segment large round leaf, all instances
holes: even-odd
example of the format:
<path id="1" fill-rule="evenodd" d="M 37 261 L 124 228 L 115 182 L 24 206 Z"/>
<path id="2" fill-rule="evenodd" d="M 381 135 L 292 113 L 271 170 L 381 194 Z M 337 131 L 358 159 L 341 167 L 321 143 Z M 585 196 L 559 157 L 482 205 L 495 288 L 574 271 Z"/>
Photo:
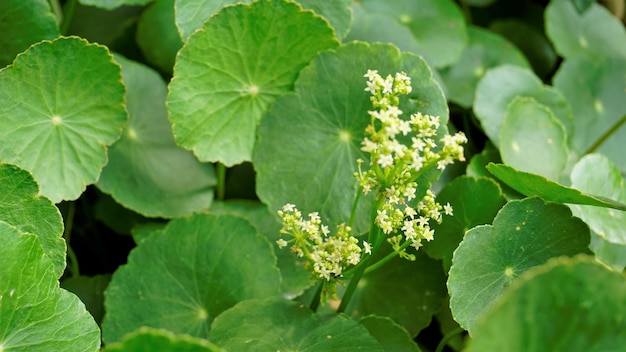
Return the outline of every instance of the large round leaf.
<path id="1" fill-rule="evenodd" d="M 421 350 L 405 329 L 389 318 L 370 315 L 359 320 L 359 323 L 367 328 L 371 336 L 375 338 L 385 351 L 404 352 L 420 352 Z"/>
<path id="2" fill-rule="evenodd" d="M 626 31 L 620 21 L 602 6 L 598 4 L 593 4 L 583 12 L 579 13 L 571 0 L 554 0 L 546 7 L 545 20 L 546 32 L 560 55 L 568 59 L 583 56 L 593 60 L 604 57 L 617 57 L 626 58 Z"/>
<path id="3" fill-rule="evenodd" d="M 224 8 L 205 23 L 201 30 L 194 33 L 179 52 L 174 70 L 174 77 L 170 83 L 167 105 L 176 142 L 185 148 L 192 149 L 201 161 L 218 161 L 229 166 L 251 159 L 257 125 L 271 103 L 279 96 L 291 90 L 298 73 L 319 51 L 337 46 L 333 31 L 325 20 L 309 11 L 304 11 L 298 4 L 284 0 L 261 0 L 249 5 L 241 4 Z"/>
<path id="4" fill-rule="evenodd" d="M 568 351 L 621 351 L 626 344 L 626 279 L 620 273 L 609 270 L 595 261 L 592 257 L 579 256 L 575 258 L 561 258 L 553 260 L 524 274 L 517 283 L 508 290 L 479 321 L 468 347 L 468 351 L 502 351 L 519 352 Z"/>
<path id="5" fill-rule="evenodd" d="M 168 330 L 143 327 L 135 331 L 124 336 L 123 340 L 119 342 L 109 344 L 101 351 L 106 352 L 147 352 L 151 351 L 168 352 L 217 352 L 224 351 L 206 340 L 192 337 L 184 334 L 174 334 Z"/>
<path id="6" fill-rule="evenodd" d="M 30 45 L 42 40 L 56 38 L 59 34 L 59 29 L 54 15 L 47 0 L 33 0 L 29 1 L 17 0 L 4 0 L 0 2 L 0 49 L 0 67 L 4 67 L 12 62 L 17 54 L 26 50 Z"/>
<path id="7" fill-rule="evenodd" d="M 299 303 L 278 298 L 242 301 L 216 318 L 208 339 L 228 351 L 309 351 L 382 351 L 381 347 L 362 325 L 344 316 L 331 314 L 327 315 L 316 314 Z"/>
<path id="8" fill-rule="evenodd" d="M 260 236 L 254 227 L 242 218 L 229 215 L 218 216 L 203 214 L 198 214 L 191 217 L 173 220 L 166 228 L 143 239 L 131 253 L 127 264 L 116 271 L 105 293 L 105 306 L 106 314 L 103 323 L 103 338 L 107 343 L 121 340 L 123 335 L 143 326 L 168 329 L 176 333 L 185 333 L 193 336 L 207 338 L 211 322 L 218 314 L 242 300 L 279 294 L 280 275 L 276 265 L 276 258 L 268 241 Z"/>
<path id="9" fill-rule="evenodd" d="M 109 149 L 109 162 L 104 169 L 97 185 L 101 190 L 112 195 L 115 200 L 128 208 L 145 216 L 166 218 L 182 216 L 209 207 L 212 201 L 215 182 L 213 166 L 209 164 L 201 164 L 191 153 L 177 146 L 172 135 L 165 105 L 167 91 L 165 83 L 156 72 L 138 63 L 116 56 L 116 60 L 122 65 L 123 80 L 127 87 L 127 107 L 129 114 L 129 121 L 120 140 Z"/>
<path id="10" fill-rule="evenodd" d="M 254 157 L 254 163 L 257 174 L 257 191 L 261 200 L 268 205 L 271 211 L 275 211 L 287 203 L 294 203 L 305 213 L 318 211 L 324 222 L 331 227 L 348 221 L 358 186 L 353 174 L 357 169 L 356 159 L 368 159 L 360 149 L 365 129 L 370 121 L 367 111 L 372 109 L 368 91 L 364 91 L 366 80 L 362 75 L 369 69 L 376 69 L 383 75 L 404 71 L 411 77 L 413 91 L 410 98 L 402 108 L 406 115 L 418 111 L 427 114 L 440 116 L 443 127 L 448 119 L 448 109 L 444 98 L 437 84 L 433 81 L 430 69 L 422 59 L 412 54 L 399 52 L 397 48 L 388 44 L 369 44 L 354 42 L 342 46 L 335 51 L 322 52 L 300 75 L 295 88 L 296 92 L 278 99 L 259 127 L 258 140 Z M 358 231 L 365 231 L 369 226 L 368 202 L 361 202 L 354 227 Z M 429 186 L 432 180 L 423 179 L 418 181 L 419 186 Z"/>
<path id="11" fill-rule="evenodd" d="M 624 138 L 626 134 L 626 127 L 622 118 L 626 115 L 626 58 L 616 59 L 599 59 L 591 60 L 583 58 L 578 58 L 565 61 L 560 67 L 554 78 L 554 86 L 562 91 L 572 107 L 573 112 L 575 129 L 572 140 L 573 147 L 579 152 L 583 153 L 592 147 L 608 132 L 618 124 L 622 124 L 620 131 L 608 136 L 608 140 L 603 141 L 604 145 L 598 149 L 614 160 L 622 170 L 626 170 L 626 154 L 623 147 Z"/>
<path id="12" fill-rule="evenodd" d="M 205 21 L 225 6 L 240 3 L 249 3 L 253 1 L 249 0 L 175 0 L 175 6 L 176 24 L 181 34 L 182 38 L 186 39 L 195 31 L 200 28 Z M 298 0 L 297 2 L 301 4 L 303 8 L 312 10 L 319 15 L 324 17 L 334 28 L 338 39 L 345 37 L 350 25 L 351 19 L 350 6 L 351 0 L 318 1 L 316 0 Z"/>
<path id="13" fill-rule="evenodd" d="M 78 297 L 59 287 L 57 270 L 52 262 L 43 252 L 37 236 L 30 234 L 22 234 L 14 227 L 0 220 L 0 278 L 0 350 L 7 352 L 56 351 L 96 351 L 100 345 L 100 331 L 97 325 Z"/>
<path id="14" fill-rule="evenodd" d="M 446 296 L 445 291 L 445 276 L 440 263 L 430 258 L 424 252 L 417 252 L 415 261 L 411 261 L 397 257 L 384 264 L 382 267 L 363 276 L 346 310 L 356 317 L 364 317 L 372 314 L 389 317 L 406 329 L 411 336 L 415 337 L 419 332 L 430 324 L 432 317 L 440 308 Z"/>
<path id="15" fill-rule="evenodd" d="M 95 182 L 107 160 L 106 146 L 112 144 L 119 136 L 127 116 L 124 107 L 125 88 L 121 81 L 120 67 L 114 61 L 106 48 L 75 37 L 69 37 L 39 43 L 17 58 L 12 65 L 0 71 L 0 87 L 10 87 L 10 89 L 0 89 L 0 157 L 3 161 L 16 164 L 30 171 L 41 186 L 41 193 L 56 203 L 62 200 L 76 199 L 88 185 Z"/>
<path id="16" fill-rule="evenodd" d="M 503 162 L 520 170 L 541 175 L 553 180 L 557 180 L 568 161 L 568 152 L 564 127 L 555 117 L 551 110 L 543 104 L 538 103 L 535 99 L 526 97 L 516 97 L 508 106 L 499 136 L 500 144 L 500 151 Z"/>
<path id="17" fill-rule="evenodd" d="M 468 109 L 473 103 L 476 86 L 479 80 L 489 68 L 504 64 L 509 64 L 527 68 L 529 67 L 528 61 L 519 50 L 504 38 L 492 32 L 476 27 L 468 27 L 469 43 L 463 52 L 459 60 L 451 67 L 444 68 L 441 73 L 448 89 L 448 99 Z"/>
<path id="18" fill-rule="evenodd" d="M 441 68 L 455 63 L 460 57 L 468 42 L 465 20 L 461 11 L 453 1 L 447 0 L 390 0 L 386 1 L 372 0 L 362 0 L 362 5 L 365 10 L 372 13 L 379 13 L 391 16 L 411 29 L 421 48 L 428 56 L 434 67 Z"/>
<path id="19" fill-rule="evenodd" d="M 543 84 L 539 78 L 529 69 L 510 65 L 503 65 L 498 67 L 488 70 L 484 77 L 478 82 L 473 109 L 482 126 L 484 131 L 492 142 L 499 147 L 499 136 L 508 106 L 516 96 L 531 97 L 551 109 L 554 115 L 565 128 L 569 137 L 573 132 L 572 111 L 567 100 L 557 89 Z"/>
<path id="20" fill-rule="evenodd" d="M 453 253 L 467 231 L 477 225 L 490 224 L 499 210 L 505 203 L 500 186 L 491 179 L 485 177 L 475 178 L 463 176 L 455 179 L 446 185 L 437 195 L 437 202 L 441 204 L 450 203 L 453 208 L 453 216 L 444 218 L 442 224 L 432 224 L 435 233 L 434 240 L 430 242 L 425 242 L 423 248 L 431 257 L 442 260 L 446 271 L 450 269 Z"/>
<path id="21" fill-rule="evenodd" d="M 0 220 L 12 225 L 22 232 L 36 234 L 46 255 L 52 260 L 57 279 L 62 276 L 66 263 L 66 244 L 63 238 L 63 220 L 59 211 L 49 199 L 37 195 L 39 190 L 37 184 L 28 172 L 16 166 L 0 163 Z"/>
<path id="22" fill-rule="evenodd" d="M 148 4 L 151 0 L 78 0 L 78 2 L 84 5 L 91 6 L 99 7 L 108 10 L 112 10 L 119 7 L 124 6 L 133 6 L 144 5 Z"/>
<path id="23" fill-rule="evenodd" d="M 454 253 L 453 264 L 449 272 L 448 285 L 451 309 L 456 321 L 473 335 L 476 320 L 517 277 L 529 269 L 542 264 L 551 258 L 561 256 L 572 256 L 579 253 L 587 253 L 590 239 L 588 226 L 578 218 L 573 217 L 569 209 L 564 205 L 552 203 L 544 203 L 540 198 L 529 198 L 519 201 L 511 201 L 501 209 L 491 225 L 478 226 L 467 232 L 464 239 Z"/>

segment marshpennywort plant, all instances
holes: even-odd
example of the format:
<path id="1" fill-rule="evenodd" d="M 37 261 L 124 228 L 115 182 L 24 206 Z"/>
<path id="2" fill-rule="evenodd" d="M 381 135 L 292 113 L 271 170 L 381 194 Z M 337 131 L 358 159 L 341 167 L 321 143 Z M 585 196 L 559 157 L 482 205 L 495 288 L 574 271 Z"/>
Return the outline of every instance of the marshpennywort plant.
<path id="1" fill-rule="evenodd" d="M 400 97 L 411 93 L 411 79 L 402 71 L 384 78 L 375 70 L 368 70 L 364 77 L 368 78 L 365 90 L 369 92 L 373 110 L 368 111 L 370 122 L 366 128 L 361 150 L 369 154 L 369 164 L 361 159 L 356 160 L 359 170 L 354 174 L 360 189 L 354 203 L 359 202 L 360 194 L 375 193 L 375 201 L 367 240 L 359 240 L 352 234 L 350 225 L 342 224 L 333 232 L 323 224 L 317 212 L 311 213 L 305 218 L 294 204 L 286 204 L 278 213 L 282 221 L 281 236 L 277 243 L 280 248 L 288 247 L 300 257 L 306 259 L 306 266 L 321 283 L 312 307 L 317 307 L 318 302 L 334 295 L 337 281 L 343 278 L 350 279 L 350 283 L 343 296 L 339 311 L 343 311 L 362 275 L 379 267 L 396 255 L 409 260 L 415 260 L 415 254 L 406 251 L 410 247 L 417 251 L 422 245 L 422 240 L 431 241 L 435 235 L 430 225 L 432 221 L 441 223 L 443 215 L 453 215 L 451 204 L 442 205 L 436 202 L 434 193 L 429 189 L 421 199 L 416 199 L 418 186 L 417 180 L 425 171 L 435 168 L 442 170 L 457 160 L 464 161 L 463 144 L 468 141 L 462 132 L 436 139 L 441 118 L 416 112 L 403 120 L 404 113 L 399 107 Z M 370 263 L 370 256 L 377 251 L 385 240 L 392 245 L 393 252 L 374 263 Z"/>

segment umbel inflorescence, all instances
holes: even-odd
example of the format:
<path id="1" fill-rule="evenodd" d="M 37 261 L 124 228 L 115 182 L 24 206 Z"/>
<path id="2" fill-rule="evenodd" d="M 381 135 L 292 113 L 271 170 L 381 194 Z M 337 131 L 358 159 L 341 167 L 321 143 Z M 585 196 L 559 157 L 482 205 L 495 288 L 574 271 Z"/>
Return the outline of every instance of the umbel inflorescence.
<path id="1" fill-rule="evenodd" d="M 306 220 L 294 204 L 287 204 L 278 212 L 283 224 L 280 234 L 290 236 L 287 240 L 283 237 L 276 242 L 282 248 L 289 246 L 299 257 L 306 258 L 309 268 L 318 278 L 330 281 L 341 277 L 348 267 L 358 265 L 364 256 L 379 248 L 382 237 L 386 238 L 396 254 L 413 261 L 416 255 L 407 253 L 406 249 L 410 246 L 419 250 L 423 240 L 430 241 L 434 238 L 434 232 L 430 227 L 430 221 L 442 222 L 442 214 L 452 215 L 452 207 L 448 204 L 443 206 L 435 201 L 435 195 L 429 189 L 420 200 L 416 199 L 418 186 L 417 179 L 427 170 L 434 168 L 443 169 L 456 160 L 464 161 L 462 144 L 468 141 L 462 132 L 437 138 L 440 121 L 439 117 L 414 113 L 407 119 L 402 119 L 403 112 L 399 107 L 401 96 L 411 93 L 411 78 L 402 72 L 382 78 L 376 70 L 368 70 L 364 77 L 368 78 L 366 91 L 370 92 L 373 110 L 369 111 L 370 124 L 366 127 L 361 149 L 371 157 L 366 169 L 364 160 L 358 159 L 358 172 L 354 173 L 363 194 L 375 192 L 375 214 L 371 219 L 379 230 L 369 234 L 368 241 L 360 241 L 352 235 L 350 226 L 341 223 L 333 233 L 322 223 L 318 213 L 311 213 Z"/>

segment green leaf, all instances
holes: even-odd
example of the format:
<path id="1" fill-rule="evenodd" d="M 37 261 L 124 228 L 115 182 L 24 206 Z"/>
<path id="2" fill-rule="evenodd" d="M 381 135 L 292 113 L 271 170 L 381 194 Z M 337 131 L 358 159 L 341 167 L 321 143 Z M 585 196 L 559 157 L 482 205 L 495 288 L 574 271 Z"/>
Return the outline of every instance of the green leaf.
<path id="1" fill-rule="evenodd" d="M 88 6 L 92 6 L 102 8 L 108 10 L 112 10 L 119 7 L 124 6 L 140 6 L 145 5 L 151 2 L 153 0 L 77 0 L 80 4 Z"/>
<path id="2" fill-rule="evenodd" d="M 75 276 L 66 278 L 61 281 L 61 287 L 77 295 L 84 304 L 86 308 L 93 317 L 96 322 L 100 324 L 104 315 L 104 292 L 109 283 L 111 278 L 111 274 L 100 274 L 102 275 L 88 276 Z"/>
<path id="3" fill-rule="evenodd" d="M 568 351 L 621 351 L 626 344 L 626 283 L 624 276 L 597 263 L 592 257 L 579 256 L 575 258 L 558 258 L 525 273 L 479 321 L 468 347 L 468 351 L 509 351 L 513 352 Z"/>
<path id="4" fill-rule="evenodd" d="M 412 54 L 399 52 L 397 48 L 389 44 L 370 44 L 351 42 L 335 50 L 322 53 L 306 68 L 300 73 L 294 92 L 278 99 L 260 125 L 254 159 L 254 163 L 257 174 L 257 191 L 260 199 L 274 212 L 287 203 L 294 203 L 304 214 L 318 210 L 323 222 L 332 227 L 348 220 L 357 191 L 357 183 L 353 173 L 357 171 L 357 158 L 368 159 L 360 149 L 364 131 L 370 120 L 367 111 L 372 109 L 368 92 L 364 91 L 366 80 L 363 76 L 367 69 L 377 69 L 383 76 L 404 70 L 412 79 L 412 97 L 400 108 L 408 114 L 416 111 L 441 117 L 441 125 L 445 126 L 448 119 L 447 105 L 439 87 L 432 78 L 431 71 L 422 59 Z M 357 232 L 364 231 L 369 227 L 370 197 L 359 204 L 354 228 Z M 419 185 L 427 187 L 433 180 L 425 178 L 417 181 Z"/>
<path id="5" fill-rule="evenodd" d="M 626 203 L 626 186 L 619 170 L 604 156 L 600 154 L 591 154 L 582 158 L 574 167 L 571 174 L 572 186 L 577 188 L 584 192 L 588 192 L 617 201 L 617 202 Z M 609 242 L 626 246 L 626 208 L 621 208 L 622 211 L 595 207 L 572 205 L 572 212 L 586 222 L 594 232 Z"/>
<path id="6" fill-rule="evenodd" d="M 0 348 L 5 352 L 31 351 L 96 351 L 100 345 L 100 333 L 99 328 L 78 297 L 59 287 L 57 270 L 51 260 L 43 252 L 37 236 L 30 234 L 23 234 L 17 229 L 0 220 L 0 278 L 0 335 Z"/>
<path id="7" fill-rule="evenodd" d="M 362 6 L 367 12 L 384 14 L 393 18 L 405 25 L 411 30 L 423 51 L 428 54 L 433 67 L 439 68 L 454 64 L 460 57 L 468 42 L 468 36 L 464 17 L 461 11 L 453 1 L 447 0 L 390 0 L 386 1 L 370 0 L 361 0 Z"/>
<path id="8" fill-rule="evenodd" d="M 228 351 L 294 351 L 298 350 L 323 351 L 382 351 L 381 347 L 362 325 L 344 316 L 332 314 L 324 315 L 314 313 L 299 303 L 278 298 L 271 298 L 242 301 L 216 318 L 213 324 L 209 338 L 213 342 Z"/>
<path id="9" fill-rule="evenodd" d="M 75 37 L 69 37 L 38 43 L 18 57 L 12 65 L 0 71 L 0 86 L 12 88 L 0 90 L 0 157 L 4 162 L 13 163 L 31 172 L 40 185 L 41 193 L 56 203 L 77 198 L 83 191 L 86 185 L 94 183 L 107 160 L 105 148 L 118 138 L 127 117 L 124 107 L 124 87 L 121 81 L 120 67 L 113 60 L 106 48 Z"/>
<path id="10" fill-rule="evenodd" d="M 604 153 L 619 163 L 622 170 L 626 170 L 626 157 L 623 152 L 623 142 L 626 135 L 626 127 L 622 118 L 626 113 L 626 59 L 593 59 L 577 58 L 575 59 L 567 60 L 561 65 L 554 78 L 554 86 L 560 90 L 567 99 L 572 107 L 575 127 L 572 142 L 574 149 L 581 153 L 593 152 L 599 140 L 604 143 L 598 150 Z M 612 135 L 604 136 L 616 126 L 622 123 L 620 132 Z M 607 137 L 609 140 L 600 140 Z"/>
<path id="11" fill-rule="evenodd" d="M 367 328 L 371 336 L 373 336 L 383 348 L 385 351 L 404 352 L 420 352 L 421 350 L 404 328 L 396 323 L 388 317 L 383 317 L 370 315 L 359 320 L 359 323 Z"/>
<path id="12" fill-rule="evenodd" d="M 432 227 L 435 232 L 434 240 L 430 242 L 425 242 L 423 248 L 430 257 L 437 259 L 443 259 L 444 270 L 448 271 L 451 265 L 453 253 L 458 246 L 466 232 L 477 225 L 491 224 L 498 211 L 506 202 L 498 185 L 491 179 L 484 177 L 477 178 L 461 176 L 449 183 L 438 193 L 436 198 L 438 203 L 443 204 L 449 203 L 453 208 L 454 215 L 450 217 L 444 217 L 442 224 L 433 224 Z"/>
<path id="13" fill-rule="evenodd" d="M 561 256 L 571 256 L 581 253 L 587 253 L 590 239 L 588 226 L 579 219 L 574 217 L 566 206 L 553 203 L 544 203 L 540 198 L 529 198 L 519 201 L 511 201 L 502 208 L 491 225 L 477 226 L 466 233 L 464 239 L 454 253 L 453 263 L 449 272 L 448 289 L 450 296 L 450 306 L 456 321 L 472 335 L 477 320 L 518 276 L 529 269 L 542 264 L 551 258 Z"/>
<path id="14" fill-rule="evenodd" d="M 568 152 L 564 127 L 555 117 L 549 108 L 539 103 L 533 98 L 517 96 L 508 106 L 499 137 L 500 143 L 500 151 L 503 162 L 520 170 L 541 175 L 553 180 L 557 180 L 564 168 L 568 160 Z"/>
<path id="15" fill-rule="evenodd" d="M 136 41 L 147 61 L 165 73 L 172 74 L 175 61 L 176 54 L 183 44 L 175 25 L 174 12 L 174 0 L 157 0 L 144 11 L 142 13 L 137 22 Z"/>
<path id="16" fill-rule="evenodd" d="M 473 109 L 476 116 L 480 121 L 484 131 L 492 142 L 499 147 L 499 136 L 506 113 L 508 107 L 515 97 L 520 96 L 533 98 L 550 109 L 554 115 L 564 127 L 568 136 L 572 134 L 573 129 L 572 110 L 564 96 L 556 89 L 550 86 L 543 85 L 540 79 L 536 77 L 532 71 L 528 69 L 510 65 L 504 65 L 488 70 L 477 86 Z"/>
<path id="17" fill-rule="evenodd" d="M 626 31 L 622 23 L 605 8 L 599 4 L 593 4 L 582 13 L 578 12 L 574 4 L 568 0 L 554 0 L 546 7 L 545 16 L 546 31 L 556 50 L 564 58 L 569 59 L 582 56 L 592 60 L 607 57 L 615 57 L 626 58 Z"/>
<path id="18" fill-rule="evenodd" d="M 447 98 L 463 107 L 468 108 L 473 104 L 476 86 L 479 80 L 485 73 L 490 68 L 505 64 L 515 65 L 526 68 L 530 67 L 529 63 L 520 51 L 504 38 L 492 32 L 476 27 L 468 27 L 469 43 L 463 52 L 459 60 L 453 66 L 442 69 L 440 72 L 448 88 Z"/>
<path id="19" fill-rule="evenodd" d="M 209 164 L 202 164 L 188 151 L 182 149 L 175 144 L 167 117 L 165 102 L 167 88 L 159 74 L 145 66 L 117 55 L 115 59 L 121 64 L 124 82 L 127 86 L 126 103 L 130 118 L 122 136 L 109 150 L 109 162 L 104 169 L 97 185 L 102 191 L 111 194 L 114 199 L 126 207 L 145 216 L 170 218 L 182 216 L 209 207 L 213 198 L 213 187 L 216 183 L 213 166 Z"/>
<path id="20" fill-rule="evenodd" d="M 623 245 L 610 242 L 596 233 L 595 231 L 591 231 L 591 237 L 590 248 L 591 250 L 599 261 L 613 267 L 617 270 L 621 271 L 626 268 L 626 245 Z"/>
<path id="21" fill-rule="evenodd" d="M 188 38 L 193 32 L 202 27 L 203 23 L 225 6 L 241 3 L 251 3 L 252 0 L 175 0 L 175 6 L 176 22 L 182 38 Z M 303 8 L 312 10 L 317 14 L 325 18 L 335 30 L 337 39 L 344 38 L 348 31 L 351 23 L 350 0 L 319 1 L 315 0 L 298 0 L 297 2 L 301 4 Z"/>
<path id="22" fill-rule="evenodd" d="M 304 265 L 305 261 L 298 257 L 287 248 L 281 249 L 275 244 L 279 237 L 279 232 L 281 228 L 281 224 L 275 214 L 269 212 L 268 207 L 259 202 L 240 200 L 230 200 L 225 202 L 217 202 L 213 203 L 210 209 L 210 213 L 221 214 L 229 214 L 239 216 L 244 218 L 257 228 L 258 232 L 269 240 L 272 245 L 277 256 L 277 265 L 281 272 L 282 280 L 281 286 L 283 295 L 291 298 L 298 296 L 307 288 L 311 287 L 315 282 L 310 276 L 310 272 L 304 269 Z"/>
<path id="23" fill-rule="evenodd" d="M 142 327 L 135 331 L 124 336 L 123 340 L 119 342 L 109 344 L 101 351 L 106 352 L 150 352 L 154 351 L 165 352 L 219 352 L 223 350 L 206 340 L 192 337 L 184 334 L 175 334 L 167 330 Z"/>
<path id="24" fill-rule="evenodd" d="M 205 23 L 201 30 L 194 33 L 179 52 L 174 70 L 174 77 L 170 83 L 167 106 L 177 144 L 193 151 L 201 161 L 218 161 L 228 166 L 250 160 L 255 140 L 256 127 L 272 102 L 279 96 L 291 90 L 298 73 L 318 52 L 338 45 L 333 32 L 326 21 L 310 12 L 302 9 L 298 4 L 284 0 L 261 0 L 249 5 L 241 4 L 224 8 Z"/>
<path id="25" fill-rule="evenodd" d="M 4 0 L 0 2 L 0 49 L 0 68 L 9 64 L 15 59 L 16 55 L 24 51 L 31 45 L 42 40 L 51 39 L 59 36 L 59 28 L 55 17 L 51 10 L 48 0 L 33 0 L 29 1 L 17 0 Z"/>
<path id="26" fill-rule="evenodd" d="M 242 300 L 279 294 L 280 275 L 276 265 L 276 258 L 267 240 L 259 235 L 254 227 L 242 218 L 229 215 L 218 216 L 203 214 L 197 214 L 191 217 L 173 220 L 161 231 L 144 238 L 130 254 L 127 264 L 116 271 L 105 293 L 105 309 L 107 313 L 103 322 L 103 338 L 108 343 L 121 340 L 122 336 L 142 326 L 168 329 L 175 333 L 183 333 L 198 337 L 207 338 L 211 323 L 218 314 Z"/>
<path id="27" fill-rule="evenodd" d="M 547 201 L 562 203 L 590 205 L 598 207 L 612 208 L 620 210 L 626 210 L 626 204 L 601 196 L 586 194 L 577 189 L 566 187 L 547 179 L 542 176 L 517 170 L 514 168 L 506 165 L 490 163 L 487 167 L 488 171 L 514 189 L 519 192 L 529 197 L 534 196 L 538 196 Z"/>
<path id="28" fill-rule="evenodd" d="M 429 258 L 425 253 L 417 251 L 415 261 L 408 261 L 397 256 L 378 269 L 364 275 L 360 282 L 345 312 L 351 312 L 354 317 L 363 317 L 371 314 L 389 317 L 406 329 L 411 336 L 416 336 L 419 332 L 430 324 L 432 317 L 440 308 L 445 296 L 445 275 L 439 262 Z"/>
<path id="29" fill-rule="evenodd" d="M 39 188 L 37 184 L 30 173 L 14 165 L 0 163 L 0 220 L 5 222 L 17 228 L 20 232 L 37 234 L 44 253 L 53 261 L 56 278 L 60 278 L 64 271 L 66 264 L 66 243 L 62 236 L 64 228 L 62 216 L 59 211 L 50 200 L 42 196 L 38 196 Z"/>

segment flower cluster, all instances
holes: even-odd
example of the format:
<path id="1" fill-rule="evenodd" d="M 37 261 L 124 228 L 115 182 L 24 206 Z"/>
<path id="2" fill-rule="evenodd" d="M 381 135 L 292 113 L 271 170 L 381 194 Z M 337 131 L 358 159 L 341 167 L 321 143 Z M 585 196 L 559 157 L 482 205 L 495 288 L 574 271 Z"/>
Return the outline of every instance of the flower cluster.
<path id="1" fill-rule="evenodd" d="M 358 240 L 350 234 L 352 229 L 344 224 L 339 225 L 336 234 L 331 234 L 327 226 L 323 225 L 317 212 L 308 214 L 308 219 L 304 219 L 300 211 L 292 204 L 286 204 L 278 213 L 283 225 L 280 231 L 281 236 L 287 234 L 291 236 L 291 240 L 280 239 L 276 242 L 281 249 L 291 244 L 291 250 L 301 257 L 309 259 L 311 270 L 320 278 L 328 281 L 342 276 L 343 271 L 349 266 L 357 265 L 360 261 L 362 252 L 371 254 L 371 245 L 364 241 L 362 249 L 358 244 Z"/>
<path id="2" fill-rule="evenodd" d="M 384 79 L 374 70 L 369 70 L 365 75 L 368 79 L 366 91 L 371 93 L 370 99 L 375 110 L 368 111 L 371 121 L 367 127 L 361 149 L 370 154 L 370 169 L 364 172 L 362 168 L 363 160 L 358 160 L 358 171 L 355 175 L 364 194 L 377 190 L 377 215 L 374 222 L 385 234 L 389 235 L 402 231 L 402 235 L 390 236 L 389 241 L 400 255 L 409 259 L 414 258 L 401 249 L 403 242 L 407 242 L 416 249 L 420 247 L 422 238 L 428 241 L 433 239 L 433 231 L 428 224 L 430 220 L 441 222 L 443 212 L 448 215 L 452 215 L 452 207 L 448 204 L 442 206 L 435 201 L 434 194 L 430 191 L 414 206 L 418 186 L 416 180 L 426 170 L 436 167 L 442 170 L 456 160 L 464 161 L 462 144 L 468 141 L 462 132 L 437 139 L 437 135 L 440 125 L 440 117 L 414 113 L 406 120 L 399 118 L 404 113 L 399 108 L 400 96 L 409 94 L 411 90 L 410 78 L 405 73 L 397 73 L 393 76 L 389 75 Z"/>

